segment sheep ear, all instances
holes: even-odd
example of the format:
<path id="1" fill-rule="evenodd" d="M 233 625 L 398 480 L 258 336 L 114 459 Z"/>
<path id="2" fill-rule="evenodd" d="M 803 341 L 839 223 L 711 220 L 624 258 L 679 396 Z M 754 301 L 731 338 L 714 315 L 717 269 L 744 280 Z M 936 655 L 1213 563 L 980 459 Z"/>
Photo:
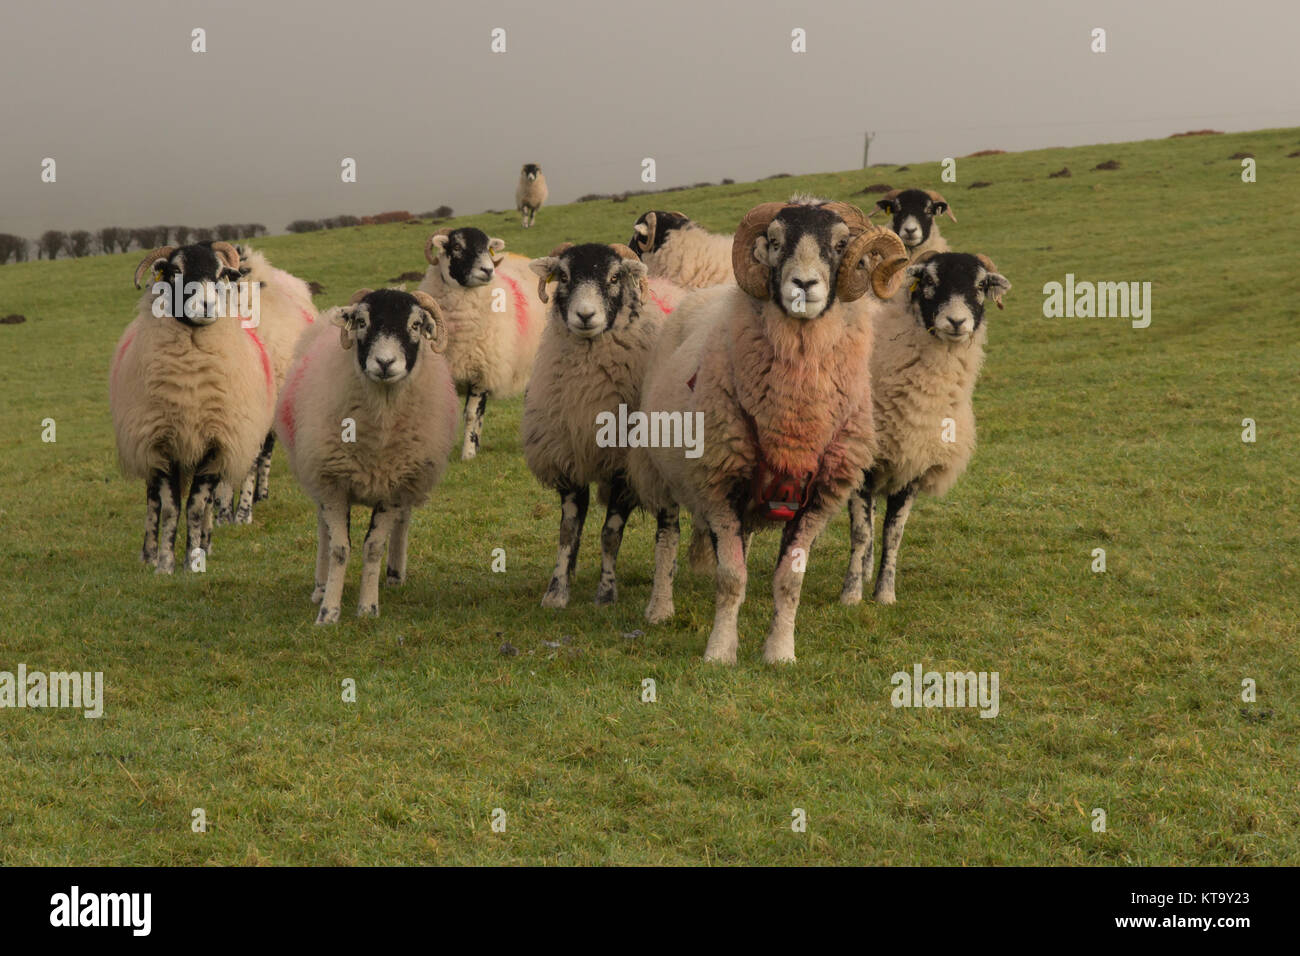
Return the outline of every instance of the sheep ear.
<path id="1" fill-rule="evenodd" d="M 331 324 L 337 326 L 340 331 L 340 345 L 345 350 L 350 350 L 353 345 L 352 327 L 354 316 L 353 310 L 336 307 L 328 311 L 325 316 Z"/>
<path id="2" fill-rule="evenodd" d="M 429 240 L 428 249 L 429 257 L 431 264 L 438 259 L 441 254 L 445 252 L 448 239 L 448 235 L 435 235 Z"/>
<path id="3" fill-rule="evenodd" d="M 542 303 L 548 303 L 549 299 L 546 293 L 547 283 L 553 280 L 558 269 L 559 261 L 558 257 L 541 257 L 530 261 L 529 268 L 539 277 L 538 286 L 538 297 Z"/>
<path id="4" fill-rule="evenodd" d="M 948 203 L 944 201 L 934 201 L 932 205 L 932 215 L 937 218 L 947 212 L 951 215 Z M 952 217 L 954 222 L 956 217 Z"/>
<path id="5" fill-rule="evenodd" d="M 893 210 L 892 205 L 892 201 L 887 199 L 883 199 L 876 202 L 875 206 L 870 215 L 875 215 L 877 211 L 884 212 L 887 214 L 892 214 Z"/>
<path id="6" fill-rule="evenodd" d="M 755 241 L 753 251 L 753 256 L 756 261 L 765 267 L 770 266 L 769 259 L 769 245 L 766 235 L 759 235 Z"/>
<path id="7" fill-rule="evenodd" d="M 506 244 L 503 239 L 495 237 L 490 237 L 488 241 L 488 252 L 494 264 L 499 264 L 504 258 L 504 252 Z"/>
<path id="8" fill-rule="evenodd" d="M 995 272 L 989 272 L 983 281 L 984 290 L 987 297 L 991 297 L 999 309 L 1003 309 L 1002 298 L 1011 288 L 1010 281 L 1000 274 Z"/>

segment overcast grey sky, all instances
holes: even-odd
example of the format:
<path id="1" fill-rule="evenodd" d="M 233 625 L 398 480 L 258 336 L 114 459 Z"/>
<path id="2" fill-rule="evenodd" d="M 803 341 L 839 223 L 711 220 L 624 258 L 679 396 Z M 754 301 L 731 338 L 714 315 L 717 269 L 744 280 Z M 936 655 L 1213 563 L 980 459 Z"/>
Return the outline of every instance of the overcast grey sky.
<path id="1" fill-rule="evenodd" d="M 0 231 L 33 236 L 48 228 L 261 222 L 277 233 L 292 219 L 452 205 L 460 214 L 511 207 L 519 165 L 541 162 L 557 203 L 588 193 L 640 188 L 641 158 L 656 158 L 659 186 L 853 168 L 861 164 L 863 130 L 875 130 L 871 161 L 908 162 L 960 156 L 981 148 L 1017 149 L 1148 138 L 1205 126 L 1230 131 L 1300 124 L 1299 7 L 1293 0 L 1166 0 L 855 2 L 844 0 L 713 2 L 709 0 L 535 0 L 503 3 L 376 0 L 57 0 L 2 5 L 0 20 Z M 358 160 L 358 183 L 340 182 L 342 158 Z M 1092 28 L 1106 28 L 1108 53 L 1090 52 Z M 39 181 L 44 157 L 57 160 L 57 184 Z M 207 31 L 207 53 L 190 52 L 194 27 Z M 506 29 L 507 53 L 489 50 L 494 27 Z M 791 53 L 791 30 L 806 30 L 807 53 Z"/>

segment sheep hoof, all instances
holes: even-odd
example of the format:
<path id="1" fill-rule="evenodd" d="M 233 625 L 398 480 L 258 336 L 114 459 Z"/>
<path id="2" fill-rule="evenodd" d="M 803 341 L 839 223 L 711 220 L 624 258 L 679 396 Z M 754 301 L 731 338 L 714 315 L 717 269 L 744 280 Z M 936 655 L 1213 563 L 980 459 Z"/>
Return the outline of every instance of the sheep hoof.
<path id="1" fill-rule="evenodd" d="M 542 606 L 548 608 L 563 609 L 567 607 L 568 599 L 568 592 L 561 592 L 557 587 L 551 587 L 544 595 L 541 601 Z"/>
<path id="2" fill-rule="evenodd" d="M 704 658 L 705 662 L 732 665 L 736 664 L 736 656 L 734 651 L 729 654 L 721 653 L 713 653 L 706 651 Z"/>
<path id="3" fill-rule="evenodd" d="M 379 608 L 377 604 L 370 604 L 368 605 L 360 605 L 357 610 L 357 617 L 379 617 Z"/>
<path id="4" fill-rule="evenodd" d="M 674 604 L 671 602 L 646 606 L 645 617 L 648 623 L 653 624 L 659 624 L 671 619 L 675 612 Z"/>
<path id="5" fill-rule="evenodd" d="M 843 588 L 839 597 L 839 603 L 850 606 L 860 604 L 863 597 L 861 581 L 857 581 L 852 585 L 846 584 Z"/>
<path id="6" fill-rule="evenodd" d="M 331 624 L 335 623 L 339 620 L 340 610 L 337 606 L 332 608 L 322 606 L 315 621 L 316 625 Z"/>
<path id="7" fill-rule="evenodd" d="M 240 508 L 236 513 L 234 517 L 234 524 L 252 525 L 252 514 L 251 509 Z"/>
<path id="8" fill-rule="evenodd" d="M 157 560 L 154 571 L 158 574 L 170 574 L 174 572 L 175 560 L 173 555 L 160 555 Z"/>
<path id="9" fill-rule="evenodd" d="M 462 451 L 461 460 L 466 461 L 474 459 L 477 453 L 477 448 L 466 445 Z"/>
<path id="10" fill-rule="evenodd" d="M 312 603 L 316 604 L 320 604 L 323 599 L 325 588 L 324 584 L 317 584 L 312 592 L 311 599 Z"/>
<path id="11" fill-rule="evenodd" d="M 260 486 L 254 493 L 254 503 L 260 502 L 266 500 L 269 495 L 268 489 L 264 486 Z"/>
<path id="12" fill-rule="evenodd" d="M 607 586 L 601 585 L 598 589 L 595 598 L 595 604 L 598 606 L 606 606 L 616 603 L 617 591 L 616 585 L 611 584 Z"/>
<path id="13" fill-rule="evenodd" d="M 877 591 L 874 596 L 875 603 L 884 605 L 892 605 L 896 603 L 895 592 L 892 589 L 888 591 Z"/>
<path id="14" fill-rule="evenodd" d="M 765 662 L 772 665 L 778 665 L 793 664 L 797 661 L 793 651 L 785 652 L 774 652 L 770 653 L 765 650 L 764 655 Z"/>
<path id="15" fill-rule="evenodd" d="M 152 567 L 156 567 L 158 558 L 156 553 L 151 553 L 143 549 L 140 556 L 142 563 Z"/>
<path id="16" fill-rule="evenodd" d="M 390 586 L 398 586 L 404 583 L 405 577 L 404 573 L 398 571 L 390 567 L 386 571 L 386 584 Z"/>

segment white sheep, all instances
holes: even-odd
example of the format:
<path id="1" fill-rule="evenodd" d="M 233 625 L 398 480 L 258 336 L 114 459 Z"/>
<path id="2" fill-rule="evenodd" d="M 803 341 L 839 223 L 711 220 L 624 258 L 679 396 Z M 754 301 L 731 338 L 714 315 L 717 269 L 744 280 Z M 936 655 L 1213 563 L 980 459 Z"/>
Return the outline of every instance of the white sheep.
<path id="1" fill-rule="evenodd" d="M 561 499 L 561 521 L 556 565 L 541 605 L 558 609 L 567 606 L 589 500 L 589 484 L 596 483 L 608 509 L 601 535 L 602 557 L 596 604 L 610 604 L 617 598 L 615 566 L 625 524 L 636 503 L 627 479 L 627 447 L 600 427 L 603 418 L 637 410 L 643 369 L 661 324 L 683 294 L 667 283 L 645 281 L 646 268 L 626 246 L 593 244 L 573 246 L 566 243 L 532 263 L 543 299 L 547 282 L 556 282 L 555 297 L 526 396 L 522 424 L 523 451 L 527 465 L 542 485 L 557 490 Z"/>
<path id="2" fill-rule="evenodd" d="M 430 295 L 439 305 L 449 333 L 445 356 L 456 385 L 466 393 L 462 460 L 473 459 L 479 450 L 485 410 L 489 396 L 504 398 L 520 393 L 528 381 L 545 321 L 545 304 L 538 298 L 528 258 L 504 252 L 504 241 L 471 227 L 439 230 L 426 241 L 425 256 L 430 265 L 418 289 Z"/>
<path id="3" fill-rule="evenodd" d="M 364 544 L 358 616 L 377 615 L 380 563 L 391 533 L 400 520 L 403 530 L 401 563 L 405 563 L 404 531 L 412 508 L 422 505 L 443 474 L 455 434 L 455 392 L 447 366 L 439 353 L 447 340 L 437 304 L 423 292 L 361 290 L 346 307 L 328 311 L 329 324 L 339 328 L 337 338 L 322 321 L 303 338 L 276 407 L 275 428 L 287 451 L 293 472 L 318 507 L 318 546 L 313 601 L 320 604 L 316 624 L 337 622 L 350 547 L 349 530 L 351 506 L 360 505 L 374 509 Z"/>
<path id="4" fill-rule="evenodd" d="M 141 261 L 134 274 L 137 289 L 147 272 L 154 279 L 138 304 L 137 314 L 119 340 L 110 371 L 110 400 L 119 456 L 125 474 L 146 480 L 148 505 L 142 559 L 161 573 L 172 573 L 176 564 L 174 551 L 183 485 L 190 484 L 186 508 L 188 554 L 209 553 L 212 498 L 217 482 L 241 482 L 250 471 L 270 428 L 276 390 L 270 355 L 256 330 L 240 320 L 252 302 L 248 285 L 240 282 L 238 253 L 231 244 L 215 243 L 153 249 Z"/>
<path id="5" fill-rule="evenodd" d="M 628 244 L 647 266 L 649 277 L 662 277 L 683 288 L 696 289 L 734 282 L 731 258 L 733 235 L 712 234 L 681 213 L 669 211 L 651 211 L 645 213 L 636 221 L 632 238 Z"/>
<path id="6" fill-rule="evenodd" d="M 976 435 L 971 396 L 983 362 L 987 328 L 983 315 L 986 298 L 999 306 L 1010 285 L 986 256 L 929 252 L 907 268 L 908 295 L 900 295 L 875 316 L 874 347 L 871 360 L 873 413 L 877 442 L 876 458 L 850 501 L 851 541 L 850 559 L 840 598 L 845 605 L 861 602 L 864 580 L 871 571 L 875 496 L 886 496 L 881 559 L 874 595 L 877 603 L 894 604 L 897 556 L 910 510 L 918 492 L 941 496 L 949 490 L 964 471 L 974 451 Z"/>
<path id="7" fill-rule="evenodd" d="M 679 506 L 686 506 L 712 539 L 717 564 L 715 617 L 704 655 L 707 660 L 735 662 L 738 641 L 737 618 L 746 590 L 747 535 L 752 530 L 784 524 L 773 584 L 775 610 L 763 652 L 767 662 L 794 661 L 794 623 L 809 550 L 818 533 L 844 503 L 873 459 L 869 369 L 872 312 L 879 306 L 867 291 L 882 299 L 894 293 L 907 261 L 904 247 L 895 234 L 872 226 L 855 206 L 800 198 L 792 203 L 766 203 L 751 210 L 740 223 L 732 248 L 737 286 L 703 290 L 683 302 L 663 332 L 644 377 L 641 409 L 645 414 L 702 418 L 703 454 L 693 458 L 672 447 L 632 448 L 628 466 L 636 493 L 658 521 L 655 578 L 645 617 L 653 623 L 671 616 Z"/>
<path id="8" fill-rule="evenodd" d="M 534 224 L 537 211 L 542 207 L 548 196 L 548 187 L 540 166 L 529 162 L 522 167 L 515 194 L 516 208 L 522 215 L 522 228 L 528 228 Z"/>
<path id="9" fill-rule="evenodd" d="M 884 195 L 877 203 L 871 214 L 882 211 L 891 216 L 891 227 L 907 247 L 909 258 L 914 262 L 922 255 L 930 251 L 943 252 L 949 249 L 948 243 L 940 233 L 936 218 L 946 213 L 955 223 L 956 219 L 948 202 L 937 191 L 914 189 L 894 189 Z"/>

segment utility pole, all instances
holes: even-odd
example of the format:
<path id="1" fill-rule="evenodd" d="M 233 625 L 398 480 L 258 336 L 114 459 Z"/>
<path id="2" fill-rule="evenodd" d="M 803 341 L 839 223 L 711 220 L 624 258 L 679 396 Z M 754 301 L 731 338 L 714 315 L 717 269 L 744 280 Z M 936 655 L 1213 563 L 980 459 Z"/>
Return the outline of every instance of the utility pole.
<path id="1" fill-rule="evenodd" d="M 863 169 L 867 169 L 869 165 L 868 159 L 869 153 L 869 147 L 871 142 L 874 138 L 875 134 L 871 132 L 866 132 L 864 135 L 864 145 L 862 167 Z"/>

